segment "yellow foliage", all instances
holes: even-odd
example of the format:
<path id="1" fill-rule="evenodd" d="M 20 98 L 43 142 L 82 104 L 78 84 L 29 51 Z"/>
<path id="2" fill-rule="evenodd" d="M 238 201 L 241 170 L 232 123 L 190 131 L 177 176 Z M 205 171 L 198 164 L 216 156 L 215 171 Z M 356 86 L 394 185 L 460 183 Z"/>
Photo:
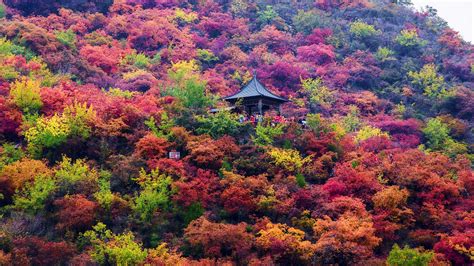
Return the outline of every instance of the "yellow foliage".
<path id="1" fill-rule="evenodd" d="M 175 20 L 181 21 L 186 23 L 190 23 L 198 19 L 198 15 L 194 12 L 187 12 L 179 8 L 178 8 L 175 10 L 174 19 Z"/>
<path id="2" fill-rule="evenodd" d="M 409 195 L 409 191 L 405 189 L 401 189 L 397 186 L 391 186 L 378 192 L 374 195 L 372 199 L 374 203 L 374 207 L 377 209 L 394 210 L 392 209 L 398 208 L 406 204 L 407 199 Z"/>
<path id="3" fill-rule="evenodd" d="M 40 82 L 38 81 L 25 78 L 15 81 L 11 86 L 10 95 L 14 103 L 26 113 L 39 111 L 43 104 L 42 103 L 40 93 Z"/>
<path id="4" fill-rule="evenodd" d="M 183 60 L 172 64 L 171 68 L 169 69 L 168 74 L 171 80 L 175 81 L 173 82 L 181 83 L 187 80 L 195 79 L 196 81 L 199 77 L 199 74 L 200 68 L 196 61 L 195 60 L 191 60 L 187 61 Z"/>
<path id="5" fill-rule="evenodd" d="M 388 133 L 384 132 L 383 132 L 378 128 L 377 128 L 370 126 L 365 126 L 360 129 L 355 138 L 356 142 L 359 143 L 372 137 L 379 136 L 377 137 L 382 137 L 384 136 L 388 138 L 389 137 Z"/>
<path id="6" fill-rule="evenodd" d="M 33 182 L 36 176 L 47 176 L 51 175 L 51 171 L 43 161 L 29 159 L 24 157 L 22 160 L 15 162 L 4 167 L 1 172 L 0 177 L 5 177 L 9 179 L 14 189 L 20 189 L 27 183 Z"/>
<path id="7" fill-rule="evenodd" d="M 284 254 L 280 255 L 290 255 L 294 254 L 298 256 L 301 260 L 309 261 L 312 257 L 314 253 L 314 245 L 309 241 L 304 240 L 305 236 L 305 232 L 301 230 L 294 228 L 284 224 L 274 224 L 270 222 L 266 225 L 266 228 L 260 231 L 256 240 L 257 246 L 265 250 L 270 249 L 275 241 L 278 241 L 282 243 L 282 248 L 284 248 Z"/>
<path id="8" fill-rule="evenodd" d="M 150 73 L 145 70 L 141 69 L 137 69 L 137 70 L 130 72 L 124 73 L 123 75 L 123 79 L 127 81 L 133 80 L 134 79 L 140 76 Z"/>
<path id="9" fill-rule="evenodd" d="M 272 148 L 268 153 L 272 158 L 275 164 L 282 167 L 287 170 L 292 172 L 300 170 L 304 165 L 312 160 L 312 156 L 310 156 L 303 158 L 297 150 L 289 149 Z"/>

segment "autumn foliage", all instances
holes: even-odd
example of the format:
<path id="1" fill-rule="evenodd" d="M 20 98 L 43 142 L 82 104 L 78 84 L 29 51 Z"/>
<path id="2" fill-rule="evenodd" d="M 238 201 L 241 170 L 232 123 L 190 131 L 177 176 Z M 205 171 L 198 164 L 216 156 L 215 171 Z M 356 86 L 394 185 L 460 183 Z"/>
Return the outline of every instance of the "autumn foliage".
<path id="1" fill-rule="evenodd" d="M 330 0 L 304 1 L 234 0 L 230 1 L 124 0 L 50 1 L 0 0 L 0 265 L 472 265 L 474 256 L 474 137 L 474 48 L 430 9 L 415 12 L 406 1 Z M 253 75 L 271 92 L 291 101 L 255 120 L 221 100 L 249 82 Z"/>

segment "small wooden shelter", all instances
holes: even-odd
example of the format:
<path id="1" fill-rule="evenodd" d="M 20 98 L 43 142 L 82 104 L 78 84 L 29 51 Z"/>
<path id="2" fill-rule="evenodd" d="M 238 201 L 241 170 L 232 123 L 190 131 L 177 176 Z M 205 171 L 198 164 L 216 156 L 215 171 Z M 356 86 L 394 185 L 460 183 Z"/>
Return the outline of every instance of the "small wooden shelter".
<path id="1" fill-rule="evenodd" d="M 232 95 L 222 98 L 230 103 L 235 107 L 236 103 L 239 102 L 244 109 L 247 114 L 251 115 L 255 113 L 262 115 L 267 111 L 272 109 L 277 110 L 281 115 L 281 105 L 284 103 L 289 101 L 288 99 L 278 96 L 271 92 L 262 85 L 258 80 L 256 74 L 254 74 L 253 79 L 238 92 Z"/>

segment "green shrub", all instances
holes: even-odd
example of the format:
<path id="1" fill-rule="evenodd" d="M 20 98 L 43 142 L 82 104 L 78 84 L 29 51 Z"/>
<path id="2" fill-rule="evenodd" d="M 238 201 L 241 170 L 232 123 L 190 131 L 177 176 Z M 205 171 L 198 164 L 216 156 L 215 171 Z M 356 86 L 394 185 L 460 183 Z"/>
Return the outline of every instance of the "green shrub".
<path id="1" fill-rule="evenodd" d="M 392 266 L 426 266 L 430 263 L 434 256 L 434 252 L 422 252 L 416 249 L 413 249 L 406 246 L 402 249 L 396 244 L 395 244 L 389 254 L 387 261 L 387 265 Z"/>
<path id="2" fill-rule="evenodd" d="M 35 214 L 44 209 L 45 203 L 46 201 L 53 191 L 57 189 L 57 185 L 54 179 L 50 177 L 46 176 L 39 176 L 35 178 L 34 183 L 29 183 L 25 185 L 25 187 L 14 196 L 14 208 L 19 209 L 31 214 Z"/>
<path id="3" fill-rule="evenodd" d="M 408 76 L 412 79 L 412 83 L 422 89 L 424 94 L 425 95 L 431 98 L 435 98 L 439 99 L 448 97 L 450 94 L 446 89 L 445 81 L 443 76 L 437 74 L 437 67 L 433 64 L 428 64 L 423 66 L 423 68 L 418 72 L 409 71 Z"/>
<path id="4" fill-rule="evenodd" d="M 2 3 L 0 3 L 0 19 L 4 18 L 6 15 L 6 8 L 4 4 Z"/>
<path id="5" fill-rule="evenodd" d="M 283 129 L 284 125 L 280 124 L 275 126 L 265 126 L 260 123 L 256 126 L 255 131 L 255 136 L 252 137 L 253 142 L 257 145 L 262 146 L 267 146 L 273 144 L 275 137 L 279 136 L 279 135 L 283 134 Z"/>
<path id="6" fill-rule="evenodd" d="M 73 30 L 69 29 L 65 31 L 56 31 L 55 34 L 56 39 L 61 43 L 67 46 L 67 47 L 75 49 L 76 47 L 76 35 Z"/>
<path id="7" fill-rule="evenodd" d="M 140 176 L 137 180 L 142 189 L 139 194 L 135 199 L 133 208 L 135 212 L 140 218 L 143 221 L 150 221 L 152 218 L 154 213 L 159 209 L 167 209 L 169 204 L 169 198 L 171 195 L 171 191 L 170 186 L 172 182 L 171 177 L 159 173 L 159 170 L 153 170 L 149 175 L 142 169 L 140 173 Z"/>
<path id="8" fill-rule="evenodd" d="M 357 21 L 350 24 L 350 31 L 352 35 L 359 39 L 364 39 L 373 37 L 380 33 L 380 31 L 376 30 L 374 26 L 361 21 Z"/>
<path id="9" fill-rule="evenodd" d="M 400 32 L 400 33 L 395 39 L 396 42 L 403 47 L 410 48 L 418 47 L 423 46 L 427 43 L 423 40 L 418 37 L 418 34 L 416 30 L 411 30 L 405 29 Z"/>
<path id="10" fill-rule="evenodd" d="M 238 116 L 227 111 L 222 111 L 214 114 L 211 114 L 207 116 L 198 116 L 197 119 L 199 125 L 196 131 L 199 134 L 208 134 L 214 138 L 218 138 L 224 135 L 233 135 L 237 134 L 239 129 L 241 125 L 238 120 Z"/>
<path id="11" fill-rule="evenodd" d="M 33 80 L 24 78 L 15 82 L 11 85 L 10 94 L 15 105 L 19 107 L 25 113 L 33 113 L 39 111 L 43 105 L 40 94 L 40 82 Z"/>
<path id="12" fill-rule="evenodd" d="M 107 229 L 105 224 L 99 222 L 93 229 L 85 232 L 82 236 L 82 238 L 88 241 L 92 245 L 92 249 L 90 252 L 92 259 L 101 265 L 139 265 L 147 258 L 147 250 L 142 249 L 142 244 L 136 242 L 133 234 L 129 232 L 117 235 Z"/>

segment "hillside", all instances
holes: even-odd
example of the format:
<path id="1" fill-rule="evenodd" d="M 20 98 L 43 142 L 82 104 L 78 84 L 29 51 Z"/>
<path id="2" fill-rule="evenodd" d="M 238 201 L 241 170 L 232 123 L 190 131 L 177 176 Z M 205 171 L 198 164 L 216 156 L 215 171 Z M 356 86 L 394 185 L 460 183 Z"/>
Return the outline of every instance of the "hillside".
<path id="1" fill-rule="evenodd" d="M 474 46 L 466 42 L 430 9 L 415 12 L 407 0 L 325 0 L 281 1 L 259 0 L 92 0 L 0 0 L 0 265 L 472 265 L 474 256 Z M 254 76 L 271 92 L 290 101 L 281 106 L 284 119 L 269 110 L 259 123 L 245 120 L 248 114 L 231 113 L 223 97 L 237 93 Z M 179 152 L 179 158 L 170 158 L 170 152 Z"/>

